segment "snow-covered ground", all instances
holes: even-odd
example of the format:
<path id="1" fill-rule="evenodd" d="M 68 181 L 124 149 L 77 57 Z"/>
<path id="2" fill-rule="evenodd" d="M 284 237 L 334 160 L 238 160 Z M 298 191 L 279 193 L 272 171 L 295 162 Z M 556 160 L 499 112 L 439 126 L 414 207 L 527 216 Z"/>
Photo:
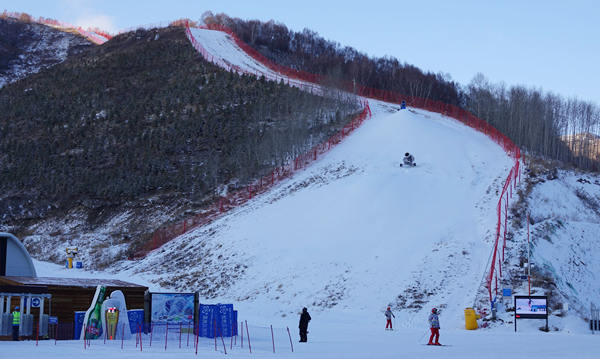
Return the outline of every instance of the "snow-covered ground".
<path id="1" fill-rule="evenodd" d="M 291 328 L 294 352 L 291 351 L 287 332 L 281 328 L 275 331 L 276 350 L 273 355 L 270 331 L 266 328 L 250 327 L 252 355 L 249 350 L 246 333 L 242 349 L 240 336 L 232 346 L 230 338 L 218 339 L 216 352 L 213 340 L 201 338 L 196 356 L 192 337 L 188 346 L 187 336 L 183 335 L 180 349 L 178 336 L 173 334 L 169 337 L 166 350 L 164 336 L 155 336 L 151 347 L 149 336 L 144 334 L 141 351 L 134 340 L 124 342 L 122 350 L 120 340 L 104 344 L 102 340 L 95 341 L 85 350 L 81 341 L 40 341 L 37 347 L 35 341 L 19 342 L 0 342 L 0 350 L 3 358 L 108 358 L 114 359 L 127 358 L 266 358 L 362 358 L 408 358 L 412 359 L 445 358 L 455 359 L 474 358 L 575 358 L 580 359 L 597 358 L 600 347 L 600 337 L 591 335 L 577 335 L 566 333 L 542 333 L 534 329 L 519 328 L 518 334 L 512 329 L 490 332 L 441 329 L 440 342 L 448 346 L 442 347 L 426 346 L 427 334 L 425 330 L 408 330 L 384 331 L 381 326 L 376 327 L 348 321 L 325 321 L 313 315 L 313 320 L 309 326 L 309 343 L 297 343 L 297 328 Z M 227 355 L 223 349 L 224 343 Z"/>
<path id="2" fill-rule="evenodd" d="M 589 319 L 591 303 L 600 306 L 600 262 L 597 255 L 600 251 L 600 242 L 597 237 L 600 230 L 600 175 L 562 170 L 552 170 L 545 173 L 533 168 L 528 180 L 531 184 L 531 189 L 526 198 L 527 208 L 522 210 L 530 214 L 530 234 L 533 287 L 537 295 L 544 290 L 551 293 L 551 306 L 556 314 L 577 316 Z M 525 274 L 526 269 L 518 266 L 527 259 L 527 227 L 523 217 L 521 228 L 515 230 L 515 240 L 509 243 L 513 273 Z M 554 324 L 560 331 L 566 327 L 560 321 Z M 526 291 L 526 280 L 521 287 Z"/>
<path id="3" fill-rule="evenodd" d="M 276 356 L 307 358 L 385 358 L 394 356 L 412 358 L 446 357 L 451 358 L 531 358 L 596 358 L 600 348 L 599 337 L 587 334 L 584 322 L 574 316 L 563 316 L 560 332 L 543 333 L 537 329 L 545 323 L 538 320 L 520 320 L 517 335 L 511 321 L 490 330 L 464 331 L 464 308 L 473 305 L 477 292 L 481 287 L 494 235 L 496 203 L 505 178 L 513 162 L 498 146 L 485 136 L 450 118 L 420 110 L 401 110 L 393 105 L 370 100 L 373 117 L 335 148 L 306 169 L 207 226 L 188 232 L 139 261 L 126 261 L 103 273 L 78 272 L 39 262 L 35 263 L 39 276 L 74 275 L 115 278 L 148 285 L 154 290 L 200 291 L 202 303 L 233 302 L 242 320 L 247 320 L 255 337 L 253 356 L 272 356 L 268 326 L 273 325 L 279 338 L 287 326 L 291 328 L 295 352 L 288 347 L 278 346 Z M 0 344 L 1 352 L 21 357 L 48 356 L 130 357 L 138 355 L 148 357 L 195 356 L 190 348 L 148 346 L 144 337 L 144 351 L 140 352 L 131 341 L 123 352 L 119 345 L 95 343 L 85 352 L 80 342 L 45 342 L 36 347 L 32 342 Z M 443 348 L 423 346 L 427 339 L 427 315 L 433 306 L 441 309 L 441 342 L 450 346 Z M 298 311 L 304 306 L 308 307 L 313 319 L 309 326 L 309 344 L 297 344 Z M 223 52 L 206 42 L 206 46 L 230 63 L 245 67 L 244 54 L 228 50 Z M 394 332 L 384 331 L 384 310 L 390 304 L 396 315 Z M 213 342 L 202 340 L 198 356 L 223 356 L 221 350 L 214 352 Z M 405 151 L 415 154 L 417 167 L 402 169 L 399 165 Z M 234 357 L 245 357 L 251 354 L 238 346 L 227 354 Z"/>

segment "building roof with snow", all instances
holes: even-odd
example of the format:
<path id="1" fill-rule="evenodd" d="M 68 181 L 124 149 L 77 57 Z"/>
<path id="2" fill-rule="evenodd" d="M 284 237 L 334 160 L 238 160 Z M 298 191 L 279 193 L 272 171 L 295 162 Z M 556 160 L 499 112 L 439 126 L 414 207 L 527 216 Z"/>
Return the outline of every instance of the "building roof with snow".
<path id="1" fill-rule="evenodd" d="M 10 233 L 0 232 L 0 276 L 12 276 L 35 277 L 37 276 L 36 271 L 31 258 L 28 252 L 19 239 Z"/>

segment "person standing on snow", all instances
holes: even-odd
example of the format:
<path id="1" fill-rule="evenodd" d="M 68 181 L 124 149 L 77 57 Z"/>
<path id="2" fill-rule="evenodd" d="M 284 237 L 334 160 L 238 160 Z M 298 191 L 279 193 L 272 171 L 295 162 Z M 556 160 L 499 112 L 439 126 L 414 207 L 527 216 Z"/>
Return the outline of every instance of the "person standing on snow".
<path id="1" fill-rule="evenodd" d="M 300 341 L 298 342 L 307 342 L 308 324 L 311 319 L 306 307 L 304 307 L 301 314 L 299 322 L 299 327 Z"/>
<path id="2" fill-rule="evenodd" d="M 386 311 L 385 314 L 386 320 L 387 318 L 386 325 L 386 330 L 388 329 L 388 325 L 390 330 L 393 330 L 392 323 L 392 317 L 395 318 L 395 316 L 392 312 L 390 307 L 388 306 Z"/>
<path id="3" fill-rule="evenodd" d="M 430 339 L 429 340 L 428 345 L 441 345 L 439 342 L 439 331 L 440 327 L 438 315 L 438 312 L 436 308 L 433 308 L 430 315 L 428 319 L 430 327 L 431 333 Z M 435 336 L 435 342 L 433 342 L 434 338 Z"/>
<path id="4" fill-rule="evenodd" d="M 18 341 L 19 339 L 19 331 L 21 319 L 21 314 L 17 305 L 15 309 L 12 314 L 12 335 L 13 341 Z"/>

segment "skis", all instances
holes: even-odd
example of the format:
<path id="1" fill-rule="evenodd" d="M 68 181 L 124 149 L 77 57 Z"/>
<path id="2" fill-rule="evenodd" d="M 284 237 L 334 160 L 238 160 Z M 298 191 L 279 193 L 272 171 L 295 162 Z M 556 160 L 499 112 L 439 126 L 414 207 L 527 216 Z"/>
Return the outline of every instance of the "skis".
<path id="1" fill-rule="evenodd" d="M 425 346 L 438 347 L 448 347 L 452 345 L 442 344 L 437 345 L 433 344 L 421 344 Z"/>

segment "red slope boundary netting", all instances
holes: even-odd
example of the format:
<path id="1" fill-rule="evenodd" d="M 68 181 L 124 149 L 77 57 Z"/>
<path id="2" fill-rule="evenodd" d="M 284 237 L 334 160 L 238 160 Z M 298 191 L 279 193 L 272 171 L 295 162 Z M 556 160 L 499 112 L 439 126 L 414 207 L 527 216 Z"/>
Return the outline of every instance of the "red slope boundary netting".
<path id="1" fill-rule="evenodd" d="M 195 49 L 202 55 L 205 60 L 229 71 L 233 71 L 239 74 L 246 74 L 256 76 L 257 78 L 263 76 L 269 80 L 278 82 L 282 81 L 289 85 L 297 87 L 305 91 L 313 93 L 320 93 L 322 88 L 318 85 L 312 82 L 297 78 L 298 81 L 290 81 L 290 78 L 295 78 L 295 77 L 284 75 L 277 75 L 278 71 L 275 70 L 268 65 L 262 64 L 275 71 L 272 73 L 266 73 L 257 71 L 253 72 L 230 63 L 218 57 L 216 57 L 208 51 L 202 45 L 193 35 L 189 26 L 186 26 L 186 34 Z M 199 27 L 200 29 L 204 29 L 216 31 L 222 31 L 228 34 L 234 41 L 242 51 L 246 52 L 249 46 L 237 38 L 233 32 L 217 29 L 213 26 L 208 26 L 206 27 Z M 248 54 L 257 61 L 261 62 L 263 60 L 253 56 L 253 54 Z"/>
<path id="2" fill-rule="evenodd" d="M 505 259 L 506 239 L 508 227 L 508 215 L 509 199 L 513 197 L 513 193 L 520 181 L 520 153 L 518 150 L 515 159 L 515 164 L 511 169 L 504 184 L 497 206 L 497 221 L 495 237 L 491 255 L 490 266 L 486 278 L 486 284 L 490 302 L 494 302 L 492 291 L 496 297 L 498 294 L 498 280 L 502 278 L 502 265 Z"/>
<path id="3" fill-rule="evenodd" d="M 151 251 L 158 248 L 181 235 L 196 227 L 208 224 L 230 210 L 244 204 L 255 196 L 265 192 L 279 182 L 290 177 L 295 172 L 304 168 L 334 147 L 361 125 L 365 120 L 371 117 L 371 111 L 369 105 L 365 102 L 364 109 L 339 131 L 332 136 L 326 141 L 315 146 L 286 164 L 273 170 L 266 176 L 260 178 L 250 185 L 231 192 L 226 196 L 221 197 L 207 209 L 191 218 L 186 219 L 173 225 L 156 230 L 149 241 L 135 254 L 135 258 L 141 258 Z"/>

